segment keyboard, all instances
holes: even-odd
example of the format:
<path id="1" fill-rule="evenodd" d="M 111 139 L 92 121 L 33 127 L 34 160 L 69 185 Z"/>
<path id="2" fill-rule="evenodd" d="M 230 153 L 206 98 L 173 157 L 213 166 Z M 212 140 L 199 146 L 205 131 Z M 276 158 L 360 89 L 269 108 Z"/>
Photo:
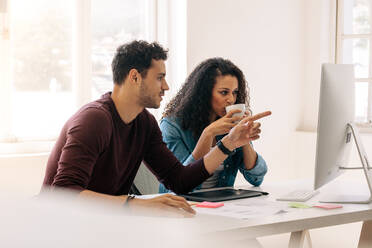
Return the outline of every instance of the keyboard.
<path id="1" fill-rule="evenodd" d="M 289 201 L 300 202 L 304 202 L 308 200 L 320 192 L 317 190 L 296 190 L 291 192 L 290 192 L 276 199 L 279 201 Z"/>

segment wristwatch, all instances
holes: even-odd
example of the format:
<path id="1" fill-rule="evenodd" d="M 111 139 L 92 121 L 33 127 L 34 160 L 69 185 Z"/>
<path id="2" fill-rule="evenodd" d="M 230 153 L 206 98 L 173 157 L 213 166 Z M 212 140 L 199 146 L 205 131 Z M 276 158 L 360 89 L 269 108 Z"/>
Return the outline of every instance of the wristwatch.
<path id="1" fill-rule="evenodd" d="M 236 151 L 236 149 L 235 149 L 232 151 L 231 151 L 227 148 L 226 148 L 220 139 L 216 144 L 217 147 L 225 154 L 229 156 L 234 154 Z"/>
<path id="2" fill-rule="evenodd" d="M 130 201 L 135 198 L 135 195 L 128 195 L 125 202 L 124 202 L 123 206 L 124 208 L 128 208 L 129 202 Z"/>

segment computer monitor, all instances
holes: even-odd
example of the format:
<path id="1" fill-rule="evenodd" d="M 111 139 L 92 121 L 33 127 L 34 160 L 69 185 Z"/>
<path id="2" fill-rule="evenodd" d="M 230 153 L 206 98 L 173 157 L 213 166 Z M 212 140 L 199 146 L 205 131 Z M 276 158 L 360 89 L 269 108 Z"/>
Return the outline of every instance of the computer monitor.
<path id="1" fill-rule="evenodd" d="M 347 167 L 353 138 L 357 146 L 362 165 L 359 169 L 363 169 L 367 180 L 370 192 L 372 195 L 371 179 L 369 171 L 368 159 L 360 139 L 357 129 L 353 123 L 355 110 L 354 71 L 353 65 L 339 64 L 323 64 L 322 68 L 318 119 L 315 168 L 315 173 L 314 188 L 317 189 L 326 184 L 340 175 L 346 170 L 352 167 Z M 371 196 L 339 195 L 336 193 L 321 200 L 323 202 L 362 203 L 367 203 L 371 202 Z"/>

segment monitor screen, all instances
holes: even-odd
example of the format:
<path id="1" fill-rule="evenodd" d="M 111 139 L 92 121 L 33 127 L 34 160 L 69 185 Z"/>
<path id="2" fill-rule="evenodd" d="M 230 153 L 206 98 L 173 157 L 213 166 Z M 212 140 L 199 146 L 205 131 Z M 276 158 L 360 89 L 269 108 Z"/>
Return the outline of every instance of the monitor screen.
<path id="1" fill-rule="evenodd" d="M 354 69 L 353 65 L 339 64 L 323 64 L 322 69 L 320 91 L 319 110 L 317 132 L 315 176 L 314 188 L 317 189 L 339 176 L 342 172 L 339 167 L 347 165 L 351 147 L 351 131 L 346 124 L 353 122 L 355 109 L 355 100 L 354 86 L 355 82 L 354 75 Z"/>

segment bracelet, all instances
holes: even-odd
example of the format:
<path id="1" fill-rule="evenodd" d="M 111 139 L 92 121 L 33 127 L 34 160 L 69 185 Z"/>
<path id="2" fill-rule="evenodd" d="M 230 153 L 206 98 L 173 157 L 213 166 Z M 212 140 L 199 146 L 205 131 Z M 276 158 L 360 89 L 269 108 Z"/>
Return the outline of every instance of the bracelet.
<path id="1" fill-rule="evenodd" d="M 217 147 L 225 154 L 229 156 L 234 154 L 236 150 L 235 149 L 232 151 L 231 152 L 228 148 L 227 149 L 224 145 L 220 139 L 216 144 Z"/>
<path id="2" fill-rule="evenodd" d="M 135 195 L 128 195 L 125 202 L 123 203 L 123 207 L 126 208 L 128 208 L 129 204 L 129 200 L 130 201 L 135 198 Z"/>

